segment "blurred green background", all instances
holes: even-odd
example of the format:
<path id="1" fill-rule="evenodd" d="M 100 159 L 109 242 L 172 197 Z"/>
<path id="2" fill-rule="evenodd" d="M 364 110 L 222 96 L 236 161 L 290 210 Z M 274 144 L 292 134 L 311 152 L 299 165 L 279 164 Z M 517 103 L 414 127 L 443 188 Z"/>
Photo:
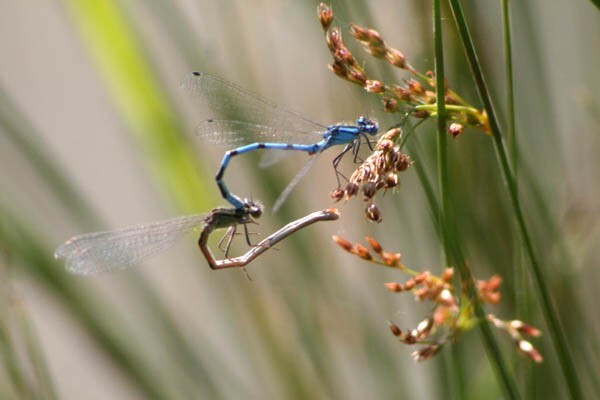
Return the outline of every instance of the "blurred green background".
<path id="1" fill-rule="evenodd" d="M 327 124 L 369 113 L 385 127 L 398 117 L 383 114 L 376 99 L 329 73 L 329 56 L 312 1 L 112 1 L 14 2 L 0 1 L 0 297 L 0 398 L 126 399 L 163 398 L 456 398 L 450 378 L 458 367 L 468 398 L 498 398 L 502 394 L 476 331 L 463 336 L 459 344 L 426 363 L 415 364 L 409 355 L 414 349 L 401 344 L 388 332 L 387 321 L 392 319 L 402 328 L 414 327 L 428 309 L 407 296 L 388 294 L 382 283 L 405 279 L 400 274 L 367 264 L 341 251 L 329 239 L 333 233 L 354 241 L 373 235 L 390 251 L 401 251 L 406 264 L 416 269 L 443 270 L 441 249 L 421 185 L 414 168 L 402 175 L 402 189 L 377 201 L 385 216 L 381 225 L 366 222 L 359 199 L 341 205 L 342 219 L 309 227 L 249 265 L 250 282 L 241 270 L 211 271 L 204 262 L 192 236 L 138 268 L 87 278 L 70 276 L 53 257 L 54 248 L 74 234 L 206 211 L 223 203 L 212 180 L 224 149 L 201 142 L 194 134 L 194 101 L 179 86 L 186 74 L 197 69 L 223 77 Z M 551 288 L 586 394 L 599 393 L 599 321 L 596 303 L 599 249 L 600 115 L 599 11 L 588 1 L 536 1 L 513 3 L 513 26 L 517 129 L 521 154 L 520 183 L 527 218 Z M 523 316 L 515 312 L 515 299 L 528 297 L 514 289 L 513 276 L 518 256 L 509 207 L 489 136 L 469 130 L 450 144 L 451 176 L 459 225 L 475 276 L 482 279 L 499 272 L 505 280 L 502 305 L 487 310 L 505 319 L 519 318 L 545 329 L 534 300 Z M 431 14 L 429 1 L 333 1 L 336 23 L 345 29 L 350 22 L 375 28 L 422 72 L 433 68 Z M 464 1 L 464 5 L 500 115 L 505 117 L 500 1 Z M 258 157 L 239 157 L 232 162 L 226 179 L 234 192 L 263 200 L 268 208 L 306 158 L 293 154 L 275 168 L 258 170 Z M 292 219 L 331 205 L 328 194 L 335 186 L 330 153 L 325 153 L 277 215 L 266 214 L 257 229 L 265 235 Z M 516 353 L 508 337 L 498 336 L 526 398 L 565 398 L 566 393 L 555 355 L 545 336 L 535 342 L 546 361 L 533 367 Z M 450 87 L 479 106 L 450 14 L 445 10 L 446 71 Z M 409 149 L 412 157 L 435 180 L 435 123 L 422 124 Z M 374 76 L 408 77 L 374 61 L 354 46 L 354 53 Z M 353 170 L 348 159 L 342 170 Z"/>

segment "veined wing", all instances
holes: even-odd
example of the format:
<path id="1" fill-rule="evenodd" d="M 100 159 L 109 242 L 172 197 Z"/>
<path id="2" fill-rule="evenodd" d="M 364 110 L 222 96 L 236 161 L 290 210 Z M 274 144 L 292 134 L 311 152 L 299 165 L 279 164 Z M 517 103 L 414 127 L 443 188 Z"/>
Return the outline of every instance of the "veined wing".
<path id="1" fill-rule="evenodd" d="M 233 120 L 235 125 L 241 122 L 269 127 L 272 135 L 276 136 L 294 133 L 296 138 L 306 135 L 311 136 L 315 132 L 324 132 L 327 127 L 312 120 L 301 113 L 283 107 L 250 92 L 224 79 L 206 73 L 194 72 L 184 79 L 182 86 L 197 97 L 206 109 L 200 120 Z M 319 141 L 313 138 L 307 142 Z M 295 140 L 291 143 L 304 143 Z M 297 139 L 306 141 L 308 139 Z"/>
<path id="2" fill-rule="evenodd" d="M 198 135 L 208 142 L 220 145 L 237 146 L 259 142 L 289 143 L 302 144 L 309 144 L 317 142 L 322 131 L 304 131 L 300 132 L 262 124 L 233 120 L 228 120 L 208 119 L 199 124 L 197 128 Z"/>
<path id="3" fill-rule="evenodd" d="M 166 220 L 130 226 L 112 231 L 96 232 L 74 236 L 55 250 L 55 258 L 66 259 L 66 269 L 75 274 L 88 275 L 106 271 L 127 268 L 137 264 L 149 257 L 158 254 L 173 245 L 178 238 L 184 234 L 202 226 L 205 220 L 205 215 L 189 215 Z"/>
<path id="4" fill-rule="evenodd" d="M 297 185 L 310 169 L 314 165 L 317 158 L 321 153 L 317 153 L 311 157 L 311 158 L 294 177 L 288 184 L 278 197 L 273 205 L 272 212 L 276 213 L 286 200 Z"/>

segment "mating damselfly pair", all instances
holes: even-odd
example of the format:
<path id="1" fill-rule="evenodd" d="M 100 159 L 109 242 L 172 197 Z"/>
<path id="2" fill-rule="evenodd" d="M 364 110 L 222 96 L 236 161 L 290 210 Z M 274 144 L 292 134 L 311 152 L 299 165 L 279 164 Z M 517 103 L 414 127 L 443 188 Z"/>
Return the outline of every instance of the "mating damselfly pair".
<path id="1" fill-rule="evenodd" d="M 223 179 L 227 167 L 232 157 L 257 150 L 301 151 L 313 156 L 284 190 L 275 203 L 273 209 L 277 209 L 289 195 L 294 187 L 314 163 L 316 156 L 333 146 L 344 145 L 343 149 L 334 159 L 333 164 L 339 186 L 338 165 L 344 154 L 351 152 L 356 155 L 362 140 L 370 146 L 367 135 L 372 136 L 378 132 L 378 126 L 374 121 L 362 116 L 357 119 L 355 124 L 322 125 L 297 112 L 287 109 L 260 97 L 224 79 L 204 73 L 194 72 L 184 80 L 183 85 L 185 89 L 197 96 L 212 114 L 198 125 L 198 134 L 212 143 L 230 145 L 234 143 L 238 146 L 225 152 L 216 176 L 216 181 L 222 196 L 234 207 L 214 209 L 205 215 L 194 215 L 132 226 L 116 230 L 79 235 L 68 240 L 56 250 L 55 257 L 65 259 L 68 271 L 80 274 L 90 274 L 132 266 L 167 249 L 181 236 L 190 231 L 201 230 L 199 245 L 211 268 L 224 268 L 245 265 L 272 245 L 304 227 L 320 220 L 337 219 L 337 212 L 326 210 L 310 214 L 287 225 L 254 247 L 250 243 L 247 226 L 262 214 L 262 206 L 250 200 L 241 198 L 229 191 Z M 246 241 L 253 249 L 235 261 L 215 260 L 207 245 L 208 237 L 215 229 L 228 228 L 228 239 L 224 256 L 228 257 L 229 246 L 239 224 L 244 226 Z"/>

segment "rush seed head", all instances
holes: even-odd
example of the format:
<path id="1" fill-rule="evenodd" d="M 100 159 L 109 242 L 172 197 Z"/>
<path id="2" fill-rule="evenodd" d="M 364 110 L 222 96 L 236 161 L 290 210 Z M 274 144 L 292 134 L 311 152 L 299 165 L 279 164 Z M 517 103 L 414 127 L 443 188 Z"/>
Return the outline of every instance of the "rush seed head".
<path id="1" fill-rule="evenodd" d="M 370 220 L 376 222 L 381 223 L 382 219 L 381 213 L 378 207 L 374 204 L 369 204 L 366 209 L 365 212 L 366 217 Z"/>
<path id="2" fill-rule="evenodd" d="M 367 92 L 377 94 L 382 93 L 385 91 L 385 87 L 383 83 L 381 81 L 377 80 L 367 80 L 365 81 L 365 85 L 364 87 Z"/>
<path id="3" fill-rule="evenodd" d="M 365 237 L 366 240 L 374 251 L 378 254 L 381 254 L 383 250 L 382 247 L 377 240 L 371 237 Z"/>
<path id="4" fill-rule="evenodd" d="M 317 9 L 317 12 L 318 18 L 324 31 L 327 31 L 330 27 L 333 21 L 333 12 L 331 8 L 324 3 L 320 3 Z"/>
<path id="5" fill-rule="evenodd" d="M 352 252 L 353 250 L 353 245 L 348 241 L 336 235 L 333 235 L 332 238 L 334 241 L 336 243 L 345 250 L 349 252 Z"/>
<path id="6" fill-rule="evenodd" d="M 356 244 L 353 250 L 355 254 L 362 258 L 366 260 L 370 260 L 373 258 L 371 254 L 368 249 L 364 246 L 360 244 Z"/>
<path id="7" fill-rule="evenodd" d="M 336 202 L 342 200 L 345 194 L 345 192 L 344 190 L 340 188 L 337 188 L 330 192 L 330 197 Z"/>

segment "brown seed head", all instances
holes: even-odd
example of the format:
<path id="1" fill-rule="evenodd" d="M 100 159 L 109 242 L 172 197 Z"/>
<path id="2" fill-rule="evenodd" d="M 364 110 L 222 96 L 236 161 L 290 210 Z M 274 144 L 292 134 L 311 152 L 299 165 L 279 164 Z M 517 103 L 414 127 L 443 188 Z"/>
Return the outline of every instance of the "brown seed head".
<path id="1" fill-rule="evenodd" d="M 371 46 L 380 47 L 385 47 L 385 44 L 380 34 L 376 30 L 372 29 L 368 29 L 368 39 L 369 43 Z"/>
<path id="2" fill-rule="evenodd" d="M 367 81 L 367 77 L 363 71 L 359 69 L 355 68 L 351 68 L 347 75 L 347 79 L 352 82 L 356 83 L 364 87 Z"/>
<path id="3" fill-rule="evenodd" d="M 333 12 L 331 8 L 324 3 L 320 3 L 318 6 L 317 11 L 318 17 L 322 27 L 324 31 L 327 31 L 331 25 L 331 24 L 333 20 Z"/>
<path id="4" fill-rule="evenodd" d="M 413 79 L 408 79 L 406 82 L 407 85 L 409 90 L 412 94 L 417 96 L 425 93 L 425 90 L 421 83 Z"/>
<path id="5" fill-rule="evenodd" d="M 440 350 L 441 346 L 438 344 L 432 344 L 424 347 L 412 353 L 412 356 L 415 361 L 419 362 L 427 360 L 433 357 Z"/>
<path id="6" fill-rule="evenodd" d="M 404 285 L 404 290 L 411 290 L 416 286 L 416 282 L 412 279 L 407 280 Z"/>
<path id="7" fill-rule="evenodd" d="M 340 188 L 337 188 L 330 192 L 329 196 L 336 202 L 340 201 L 344 196 L 344 190 Z"/>
<path id="8" fill-rule="evenodd" d="M 435 92 L 428 90 L 427 89 L 421 97 L 421 102 L 425 104 L 435 104 L 436 102 L 436 96 Z"/>
<path id="9" fill-rule="evenodd" d="M 392 97 L 387 96 L 383 98 L 383 102 L 384 112 L 394 112 L 398 111 L 398 100 Z"/>
<path id="10" fill-rule="evenodd" d="M 363 184 L 362 189 L 364 195 L 366 200 L 370 199 L 376 194 L 377 190 L 377 186 L 375 182 L 370 181 Z"/>
<path id="11" fill-rule="evenodd" d="M 388 48 L 385 57 L 388 62 L 397 67 L 402 69 L 406 69 L 406 61 L 404 56 L 401 52 L 397 50 L 392 48 Z"/>
<path id="12" fill-rule="evenodd" d="M 417 335 L 416 335 L 418 339 L 422 339 L 426 337 L 430 332 L 433 326 L 433 321 L 431 318 L 427 318 L 425 319 L 419 323 L 416 329 L 417 333 Z"/>
<path id="13" fill-rule="evenodd" d="M 337 244 L 345 250 L 349 252 L 352 252 L 353 248 L 353 245 L 348 241 L 336 235 L 333 235 L 332 238 L 336 244 Z"/>
<path id="14" fill-rule="evenodd" d="M 451 123 L 448 129 L 449 133 L 451 134 L 453 138 L 457 138 L 463 131 L 464 127 L 462 124 L 456 123 Z"/>
<path id="15" fill-rule="evenodd" d="M 369 220 L 374 221 L 379 223 L 383 220 L 382 219 L 381 213 L 378 207 L 374 204 L 369 204 L 366 209 L 365 212 L 366 216 Z"/>
<path id="16" fill-rule="evenodd" d="M 406 88 L 399 86 L 396 85 L 391 88 L 392 93 L 394 93 L 401 101 L 408 102 L 414 102 L 415 100 L 410 91 Z"/>
<path id="17" fill-rule="evenodd" d="M 523 334 L 528 335 L 533 337 L 537 337 L 541 336 L 541 331 L 538 329 L 530 325 L 526 324 L 519 320 L 514 320 L 509 322 L 509 324 L 511 328 L 516 330 Z"/>
<path id="18" fill-rule="evenodd" d="M 335 61 L 339 62 L 348 66 L 351 66 L 355 64 L 355 61 L 353 56 L 349 49 L 342 45 L 335 49 L 332 53 L 332 54 L 334 61 Z"/>
<path id="19" fill-rule="evenodd" d="M 415 281 L 415 282 L 419 284 L 422 283 L 428 279 L 429 279 L 430 275 L 430 272 L 428 271 L 423 271 L 414 276 L 413 278 Z"/>
<path id="20" fill-rule="evenodd" d="M 375 94 L 383 93 L 385 90 L 385 86 L 381 81 L 377 80 L 367 80 L 364 87 L 367 92 Z"/>
<path id="21" fill-rule="evenodd" d="M 389 189 L 396 187 L 399 183 L 399 179 L 398 175 L 394 172 L 391 172 L 387 173 L 384 179 L 384 188 Z"/>
<path id="22" fill-rule="evenodd" d="M 360 257 L 366 260 L 370 260 L 373 258 L 371 254 L 368 249 L 364 246 L 358 243 L 354 246 L 354 252 Z"/>
<path id="23" fill-rule="evenodd" d="M 448 307 L 452 306 L 455 304 L 454 299 L 451 292 L 447 289 L 442 289 L 444 290 L 440 291 L 438 297 L 436 301 Z"/>
<path id="24" fill-rule="evenodd" d="M 366 237 L 366 240 L 372 248 L 377 254 L 381 254 L 383 250 L 382 247 L 379 242 L 375 239 L 371 237 Z"/>
<path id="25" fill-rule="evenodd" d="M 500 275 L 496 274 L 491 276 L 489 280 L 487 282 L 486 286 L 488 290 L 498 290 L 500 287 L 502 282 L 502 278 Z"/>
<path id="26" fill-rule="evenodd" d="M 369 39 L 369 34 L 368 29 L 366 29 L 352 23 L 350 25 L 350 34 L 358 40 L 362 42 L 370 40 Z"/>
<path id="27" fill-rule="evenodd" d="M 381 140 L 386 140 L 395 141 L 402 132 L 401 128 L 396 127 L 388 130 L 382 136 Z"/>
<path id="28" fill-rule="evenodd" d="M 543 359 L 542 355 L 536 350 L 530 342 L 524 340 L 520 340 L 517 344 L 519 350 L 524 354 L 530 358 L 535 362 L 540 364 L 543 360 Z"/>
<path id="29" fill-rule="evenodd" d="M 398 172 L 402 172 L 407 170 L 410 166 L 411 164 L 410 157 L 406 154 L 400 154 L 397 160 L 395 167 Z"/>
<path id="30" fill-rule="evenodd" d="M 358 193 L 359 189 L 359 187 L 356 183 L 350 182 L 346 187 L 345 191 L 346 195 L 346 198 L 349 198 L 354 196 Z"/>
<path id="31" fill-rule="evenodd" d="M 386 138 L 383 138 L 377 143 L 376 150 L 380 150 L 385 152 L 388 151 L 393 148 L 394 144 L 395 143 L 391 140 Z"/>
<path id="32" fill-rule="evenodd" d="M 446 268 L 443 273 L 441 278 L 444 282 L 449 283 L 450 283 L 454 274 L 454 269 L 452 268 Z"/>
<path id="33" fill-rule="evenodd" d="M 326 42 L 329 48 L 332 52 L 339 48 L 343 46 L 342 36 L 340 31 L 338 27 L 334 27 L 328 31 L 326 37 Z"/>
<path id="34" fill-rule="evenodd" d="M 328 67 L 333 73 L 342 78 L 347 79 L 348 79 L 347 74 L 347 67 L 343 63 L 336 61 L 332 62 L 334 63 L 328 65 Z"/>
<path id="35" fill-rule="evenodd" d="M 398 326 L 392 322 L 389 322 L 390 329 L 393 335 L 395 336 L 399 336 L 403 333 L 402 332 Z"/>
<path id="36" fill-rule="evenodd" d="M 384 284 L 389 291 L 394 292 L 398 292 L 402 291 L 402 287 L 399 283 L 395 282 L 390 282 Z"/>
<path id="37" fill-rule="evenodd" d="M 381 255 L 382 258 L 385 264 L 389 266 L 397 266 L 399 263 L 401 258 L 401 254 L 399 253 L 391 253 L 383 251 Z"/>
<path id="38" fill-rule="evenodd" d="M 482 301 L 487 302 L 492 304 L 496 304 L 500 302 L 501 296 L 499 290 L 502 280 L 499 275 L 494 275 L 487 281 L 478 281 L 477 284 L 479 295 Z"/>

